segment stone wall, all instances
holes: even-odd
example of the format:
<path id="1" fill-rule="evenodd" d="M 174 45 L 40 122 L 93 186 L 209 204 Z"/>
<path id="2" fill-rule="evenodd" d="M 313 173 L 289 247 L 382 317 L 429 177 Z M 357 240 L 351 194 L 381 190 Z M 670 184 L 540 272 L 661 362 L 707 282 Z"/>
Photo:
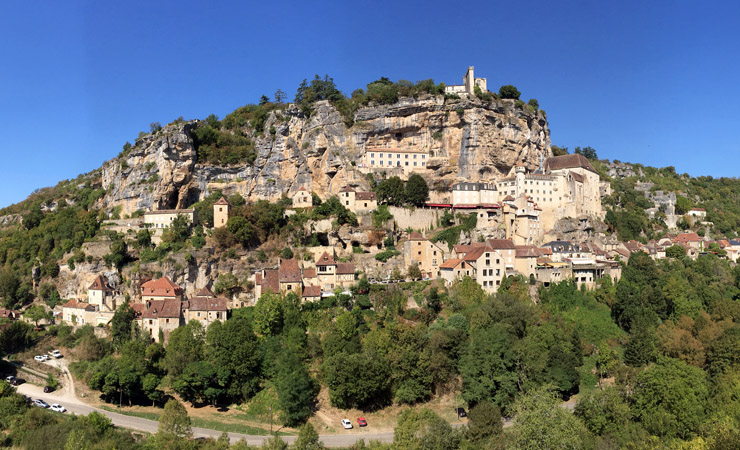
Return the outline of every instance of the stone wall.
<path id="1" fill-rule="evenodd" d="M 389 211 L 393 216 L 397 228 L 403 230 L 407 228 L 412 228 L 416 230 L 422 230 L 427 231 L 433 227 L 437 227 L 438 220 L 446 210 L 437 208 L 419 208 L 407 209 L 399 207 L 390 206 Z"/>

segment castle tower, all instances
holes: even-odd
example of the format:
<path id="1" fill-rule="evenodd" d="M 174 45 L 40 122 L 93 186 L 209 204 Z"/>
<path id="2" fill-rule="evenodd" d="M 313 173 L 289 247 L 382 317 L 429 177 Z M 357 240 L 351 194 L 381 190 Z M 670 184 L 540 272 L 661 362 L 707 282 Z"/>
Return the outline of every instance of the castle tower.
<path id="1" fill-rule="evenodd" d="M 213 216 L 214 224 L 214 228 L 225 227 L 229 217 L 229 211 L 231 204 L 224 198 L 226 197 L 222 197 L 217 201 L 213 205 L 214 209 Z"/>
<path id="2" fill-rule="evenodd" d="M 469 66 L 463 79 L 465 89 L 466 93 L 470 95 L 474 95 L 475 80 L 474 73 L 474 66 Z"/>
<path id="3" fill-rule="evenodd" d="M 526 191 L 524 189 L 525 183 L 525 172 L 526 170 L 524 165 L 521 162 L 516 165 L 515 169 L 517 196 L 521 193 Z"/>

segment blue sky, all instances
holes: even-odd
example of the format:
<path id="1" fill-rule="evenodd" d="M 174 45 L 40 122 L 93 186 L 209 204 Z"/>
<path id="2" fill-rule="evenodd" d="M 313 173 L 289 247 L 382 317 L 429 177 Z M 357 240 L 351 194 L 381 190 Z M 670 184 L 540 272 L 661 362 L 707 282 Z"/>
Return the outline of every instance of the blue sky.
<path id="1" fill-rule="evenodd" d="M 261 93 L 270 96 L 280 87 L 292 98 L 301 79 L 328 73 L 346 94 L 382 76 L 415 81 L 428 78 L 458 85 L 467 66 L 475 65 L 477 76 L 486 77 L 491 91 L 506 83 L 518 86 L 524 100 L 535 97 L 548 114 L 553 144 L 570 147 L 593 146 L 601 157 L 662 167 L 670 165 L 693 175 L 738 176 L 734 163 L 740 153 L 737 133 L 740 116 L 740 30 L 740 5 L 736 2 L 641 1 L 601 2 L 593 1 L 369 2 L 283 2 L 165 1 L 85 2 L 8 2 L 0 18 L 0 155 L 0 207 L 20 201 L 34 190 L 97 168 L 156 120 L 164 124 L 178 117 L 203 118 L 212 112 L 222 117 L 241 105 L 257 102 Z"/>

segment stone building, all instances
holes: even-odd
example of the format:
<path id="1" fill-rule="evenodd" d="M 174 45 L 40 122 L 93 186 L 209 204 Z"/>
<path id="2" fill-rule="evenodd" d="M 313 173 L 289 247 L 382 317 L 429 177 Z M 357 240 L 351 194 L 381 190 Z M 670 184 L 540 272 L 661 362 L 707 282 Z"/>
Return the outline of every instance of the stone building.
<path id="1" fill-rule="evenodd" d="M 183 302 L 183 313 L 184 323 L 186 324 L 193 320 L 197 320 L 201 322 L 205 328 L 215 321 L 225 322 L 227 319 L 229 299 L 217 297 L 209 288 L 204 287 L 197 293 L 195 297 Z"/>
<path id="2" fill-rule="evenodd" d="M 427 151 L 413 147 L 408 148 L 371 148 L 366 150 L 363 168 L 372 169 L 400 169 L 405 175 L 416 170 L 425 169 L 429 158 Z"/>
<path id="3" fill-rule="evenodd" d="M 144 223 L 155 229 L 161 229 L 168 228 L 174 220 L 179 216 L 185 216 L 189 223 L 192 225 L 196 224 L 196 214 L 194 209 L 183 209 L 179 210 L 175 209 L 176 210 L 165 210 L 149 211 L 144 213 Z"/>
<path id="4" fill-rule="evenodd" d="M 358 214 L 367 213 L 377 209 L 377 196 L 375 192 L 358 192 L 349 186 L 344 186 L 339 192 L 338 197 L 342 205 L 353 213 Z"/>
<path id="5" fill-rule="evenodd" d="M 213 205 L 214 210 L 213 213 L 213 220 L 214 228 L 226 227 L 228 221 L 230 210 L 231 205 L 225 197 L 221 197 L 220 199 L 216 201 Z"/>
<path id="6" fill-rule="evenodd" d="M 301 187 L 292 195 L 292 208 L 307 208 L 312 207 L 313 203 L 313 199 L 311 193 L 305 187 Z"/>
<path id="7" fill-rule="evenodd" d="M 440 276 L 439 268 L 448 253 L 444 247 L 430 241 L 419 233 L 414 231 L 409 236 L 409 240 L 404 243 L 404 263 L 406 267 L 417 264 L 424 278 L 435 278 Z"/>
<path id="8" fill-rule="evenodd" d="M 487 92 L 487 78 L 475 78 L 474 73 L 474 66 L 469 66 L 463 78 L 463 85 L 449 85 L 445 86 L 445 93 L 457 95 L 466 94 L 471 96 L 474 95 L 476 85 L 483 93 Z"/>
<path id="9" fill-rule="evenodd" d="M 146 282 L 141 285 L 141 301 L 146 302 L 150 300 L 173 300 L 182 301 L 182 288 L 173 282 L 167 277 L 163 277 L 156 280 L 151 280 Z"/>

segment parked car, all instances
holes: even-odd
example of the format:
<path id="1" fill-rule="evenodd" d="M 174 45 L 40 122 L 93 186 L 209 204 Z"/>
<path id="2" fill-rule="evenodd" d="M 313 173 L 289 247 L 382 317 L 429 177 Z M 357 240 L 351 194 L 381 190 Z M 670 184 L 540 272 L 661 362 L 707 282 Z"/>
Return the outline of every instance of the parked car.
<path id="1" fill-rule="evenodd" d="M 15 378 L 15 376 L 10 375 L 5 378 L 6 383 L 13 384 L 13 382 Z"/>
<path id="2" fill-rule="evenodd" d="M 58 350 L 54 350 L 49 352 L 49 354 L 55 358 L 62 358 L 62 355 L 60 351 Z"/>
<path id="3" fill-rule="evenodd" d="M 63 413 L 66 412 L 66 408 L 59 404 L 52 404 L 50 407 L 51 410 L 57 412 Z"/>
<path id="4" fill-rule="evenodd" d="M 44 401 L 40 399 L 37 399 L 33 401 L 34 406 L 35 406 L 43 408 L 48 408 L 49 406 L 49 404 Z"/>
<path id="5" fill-rule="evenodd" d="M 357 420 L 358 426 L 363 427 L 367 426 L 367 422 L 365 418 L 363 417 L 359 417 Z"/>
<path id="6" fill-rule="evenodd" d="M 46 393 L 50 393 L 54 391 L 56 389 L 51 386 L 47 386 L 49 385 L 45 386 L 44 385 L 43 392 Z"/>
<path id="7" fill-rule="evenodd" d="M 342 419 L 341 422 L 342 426 L 346 429 L 351 429 L 354 427 L 349 419 Z"/>
<path id="8" fill-rule="evenodd" d="M 14 386 L 18 386 L 24 383 L 25 383 L 25 379 L 16 377 L 14 377 L 10 384 Z"/>
<path id="9" fill-rule="evenodd" d="M 464 408 L 458 407 L 457 409 L 456 407 L 456 412 L 458 416 L 458 417 L 462 418 L 467 416 L 466 412 Z"/>
<path id="10" fill-rule="evenodd" d="M 35 360 L 39 362 L 43 362 L 48 360 L 50 358 L 46 355 L 38 355 L 34 357 Z"/>

